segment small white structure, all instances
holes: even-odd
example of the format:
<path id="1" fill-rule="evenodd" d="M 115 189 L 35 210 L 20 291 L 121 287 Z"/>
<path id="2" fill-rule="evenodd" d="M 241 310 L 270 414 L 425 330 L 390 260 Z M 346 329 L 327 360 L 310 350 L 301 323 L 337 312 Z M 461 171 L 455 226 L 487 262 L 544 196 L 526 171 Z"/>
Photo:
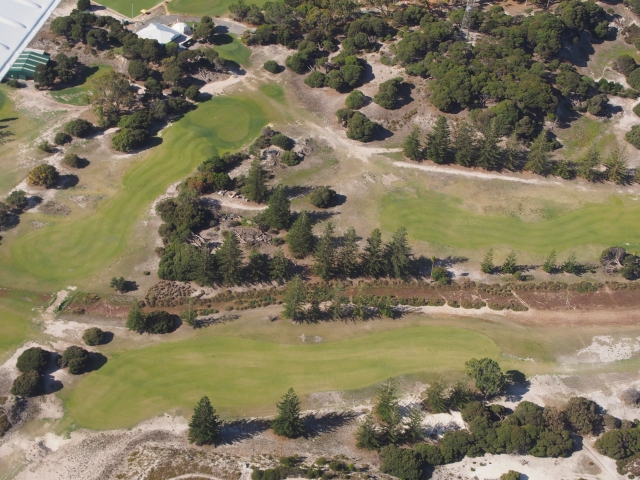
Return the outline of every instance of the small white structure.
<path id="1" fill-rule="evenodd" d="M 179 33 L 180 34 L 187 36 L 188 35 L 192 35 L 193 31 L 191 27 L 190 26 L 183 22 L 179 22 L 173 25 L 172 24 L 171 29 Z"/>
<path id="2" fill-rule="evenodd" d="M 158 43 L 163 45 L 168 43 L 181 36 L 181 33 L 167 26 L 156 23 L 152 23 L 136 33 L 137 36 L 144 39 L 156 40 Z"/>

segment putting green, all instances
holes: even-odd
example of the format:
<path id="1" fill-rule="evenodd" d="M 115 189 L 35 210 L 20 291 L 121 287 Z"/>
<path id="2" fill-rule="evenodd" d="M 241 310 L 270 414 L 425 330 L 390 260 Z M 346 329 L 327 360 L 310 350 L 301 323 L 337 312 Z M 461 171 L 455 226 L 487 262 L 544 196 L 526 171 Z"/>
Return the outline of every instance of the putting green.
<path id="1" fill-rule="evenodd" d="M 317 391 L 362 389 L 394 376 L 434 372 L 463 370 L 465 361 L 474 356 L 498 358 L 499 352 L 494 341 L 479 333 L 455 327 L 429 326 L 404 328 L 373 334 L 360 333 L 358 337 L 333 342 L 310 344 L 283 344 L 217 335 L 214 328 L 186 340 L 169 342 L 124 352 L 113 356 L 103 368 L 88 375 L 70 393 L 62 391 L 70 421 L 76 422 L 80 426 L 95 429 L 106 429 L 131 426 L 142 420 L 176 408 L 190 410 L 201 396 L 206 395 L 224 416 L 248 415 L 247 411 L 271 413 L 278 398 L 291 386 L 302 396 Z"/>
<path id="2" fill-rule="evenodd" d="M 228 6 L 236 0 L 172 0 L 168 5 L 169 11 L 172 13 L 188 14 L 198 16 L 208 15 L 213 16 L 220 16 L 228 11 Z M 267 0 L 255 0 L 257 1 L 248 2 L 262 7 Z"/>
<path id="3" fill-rule="evenodd" d="M 59 90 L 50 91 L 50 96 L 60 103 L 74 105 L 87 105 L 88 103 L 87 93 L 91 90 L 94 80 L 104 75 L 113 70 L 112 66 L 106 65 L 91 66 L 89 73 L 82 84 L 77 86 Z"/>
<path id="4" fill-rule="evenodd" d="M 215 36 L 215 44 L 214 49 L 222 58 L 236 63 L 240 65 L 247 65 L 251 52 L 234 34 L 220 34 Z"/>
<path id="5" fill-rule="evenodd" d="M 560 252 L 584 245 L 599 245 L 603 246 L 620 245 L 637 249 L 640 236 L 640 205 L 633 205 L 611 196 L 611 201 L 599 204 L 588 204 L 583 207 L 541 222 L 531 223 L 524 222 L 518 218 L 504 215 L 481 215 L 461 208 L 457 199 L 440 194 L 428 192 L 421 192 L 416 196 L 394 193 L 388 195 L 383 199 L 380 219 L 383 228 L 390 232 L 405 226 L 410 238 L 458 248 L 487 248 L 505 245 L 516 250 L 542 255 L 547 254 L 553 249 Z"/>
<path id="6" fill-rule="evenodd" d="M 20 283 L 35 288 L 35 282 L 41 288 L 56 289 L 70 282 L 80 282 L 96 275 L 129 249 L 136 224 L 141 221 L 153 200 L 166 191 L 168 186 L 182 179 L 195 170 L 196 166 L 215 151 L 221 152 L 238 149 L 252 140 L 267 122 L 263 110 L 257 103 L 242 97 L 214 97 L 197 108 L 164 132 L 162 145 L 151 150 L 135 164 L 125 176 L 119 193 L 106 201 L 91 215 L 80 219 L 69 217 L 48 220 L 52 224 L 37 230 L 28 230 L 11 244 L 10 257 L 4 249 L 0 250 L 0 284 L 13 285 Z"/>

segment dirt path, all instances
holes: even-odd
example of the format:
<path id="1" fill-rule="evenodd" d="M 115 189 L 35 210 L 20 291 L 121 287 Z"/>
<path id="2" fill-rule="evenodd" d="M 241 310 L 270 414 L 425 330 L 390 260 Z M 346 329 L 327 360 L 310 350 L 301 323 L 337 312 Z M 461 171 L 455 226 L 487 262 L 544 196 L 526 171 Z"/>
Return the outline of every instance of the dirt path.
<path id="1" fill-rule="evenodd" d="M 213 480 L 223 480 L 218 477 L 213 476 L 211 475 L 198 473 L 195 473 L 191 474 L 185 474 L 174 477 L 167 479 L 168 480 L 178 480 L 194 478 L 199 478 L 197 479 L 203 478 Z"/>
<path id="2" fill-rule="evenodd" d="M 609 462 L 604 462 L 599 459 L 604 458 L 599 455 L 587 441 L 583 441 L 582 448 L 583 446 L 583 450 L 598 467 L 602 470 L 602 474 L 608 478 L 612 480 L 616 480 L 620 478 L 620 476 L 614 467 L 613 469 Z"/>
<path id="3" fill-rule="evenodd" d="M 307 122 L 308 125 L 325 139 L 330 144 L 334 147 L 339 146 L 347 150 L 347 155 L 359 158 L 366 162 L 371 155 L 390 153 L 402 152 L 402 148 L 396 148 L 374 147 L 366 146 L 358 142 L 347 139 L 342 132 L 336 132 L 336 131 L 326 127 L 322 127 L 312 122 Z"/>
<path id="4" fill-rule="evenodd" d="M 229 197 L 217 195 L 218 194 L 209 194 L 201 196 L 206 199 L 210 202 L 218 204 L 219 206 L 237 209 L 259 211 L 266 209 L 268 207 L 265 205 L 258 205 L 245 202 L 240 200 L 236 200 Z"/>
<path id="5" fill-rule="evenodd" d="M 247 74 L 243 75 L 233 75 L 226 79 L 209 83 L 205 85 L 200 89 L 201 93 L 207 93 L 213 95 L 219 95 L 223 93 L 225 89 L 233 85 L 247 80 L 250 76 Z"/>

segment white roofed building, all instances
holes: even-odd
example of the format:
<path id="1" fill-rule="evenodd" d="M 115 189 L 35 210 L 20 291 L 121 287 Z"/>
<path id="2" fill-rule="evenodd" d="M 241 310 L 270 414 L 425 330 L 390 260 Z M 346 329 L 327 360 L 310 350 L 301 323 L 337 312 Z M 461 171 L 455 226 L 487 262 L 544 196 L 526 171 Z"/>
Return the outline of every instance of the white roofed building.
<path id="1" fill-rule="evenodd" d="M 135 34 L 141 38 L 154 40 L 163 45 L 177 39 L 182 36 L 179 32 L 167 26 L 156 23 L 152 23 Z"/>
<path id="2" fill-rule="evenodd" d="M 183 22 L 179 22 L 173 25 L 172 24 L 171 29 L 183 35 L 192 35 L 193 31 L 191 27 L 185 23 Z"/>

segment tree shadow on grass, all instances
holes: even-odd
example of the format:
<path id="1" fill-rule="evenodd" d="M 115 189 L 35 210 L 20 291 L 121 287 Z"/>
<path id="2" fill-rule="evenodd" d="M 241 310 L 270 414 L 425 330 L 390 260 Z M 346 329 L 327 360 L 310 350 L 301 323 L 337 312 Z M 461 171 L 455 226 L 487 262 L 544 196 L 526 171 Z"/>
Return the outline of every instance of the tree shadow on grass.
<path id="1" fill-rule="evenodd" d="M 333 432 L 354 420 L 358 415 L 354 412 L 332 412 L 327 414 L 321 415 L 311 414 L 304 417 L 305 427 L 305 437 L 310 438 Z"/>
<path id="2" fill-rule="evenodd" d="M 224 423 L 220 430 L 218 445 L 230 445 L 237 442 L 255 437 L 267 430 L 271 427 L 271 422 L 264 419 L 242 419 Z"/>
<path id="3" fill-rule="evenodd" d="M 233 43 L 234 38 L 229 34 L 227 33 L 219 33 L 214 36 L 212 43 L 212 45 L 216 46 L 227 45 Z M 216 29 L 218 28 L 217 26 Z"/>
<path id="4" fill-rule="evenodd" d="M 112 342 L 115 336 L 113 332 L 108 331 L 104 331 L 103 334 L 102 343 L 101 341 L 100 345 L 104 345 L 108 344 Z"/>
<path id="5" fill-rule="evenodd" d="M 104 366 L 108 361 L 107 357 L 102 354 L 98 352 L 89 352 L 89 364 L 87 370 L 86 368 L 86 373 L 92 372 L 98 370 Z M 103 344 L 105 343 L 103 340 Z"/>
<path id="6" fill-rule="evenodd" d="M 68 189 L 74 187 L 79 184 L 79 179 L 77 175 L 71 174 L 60 175 L 59 183 L 56 188 L 61 190 Z"/>

